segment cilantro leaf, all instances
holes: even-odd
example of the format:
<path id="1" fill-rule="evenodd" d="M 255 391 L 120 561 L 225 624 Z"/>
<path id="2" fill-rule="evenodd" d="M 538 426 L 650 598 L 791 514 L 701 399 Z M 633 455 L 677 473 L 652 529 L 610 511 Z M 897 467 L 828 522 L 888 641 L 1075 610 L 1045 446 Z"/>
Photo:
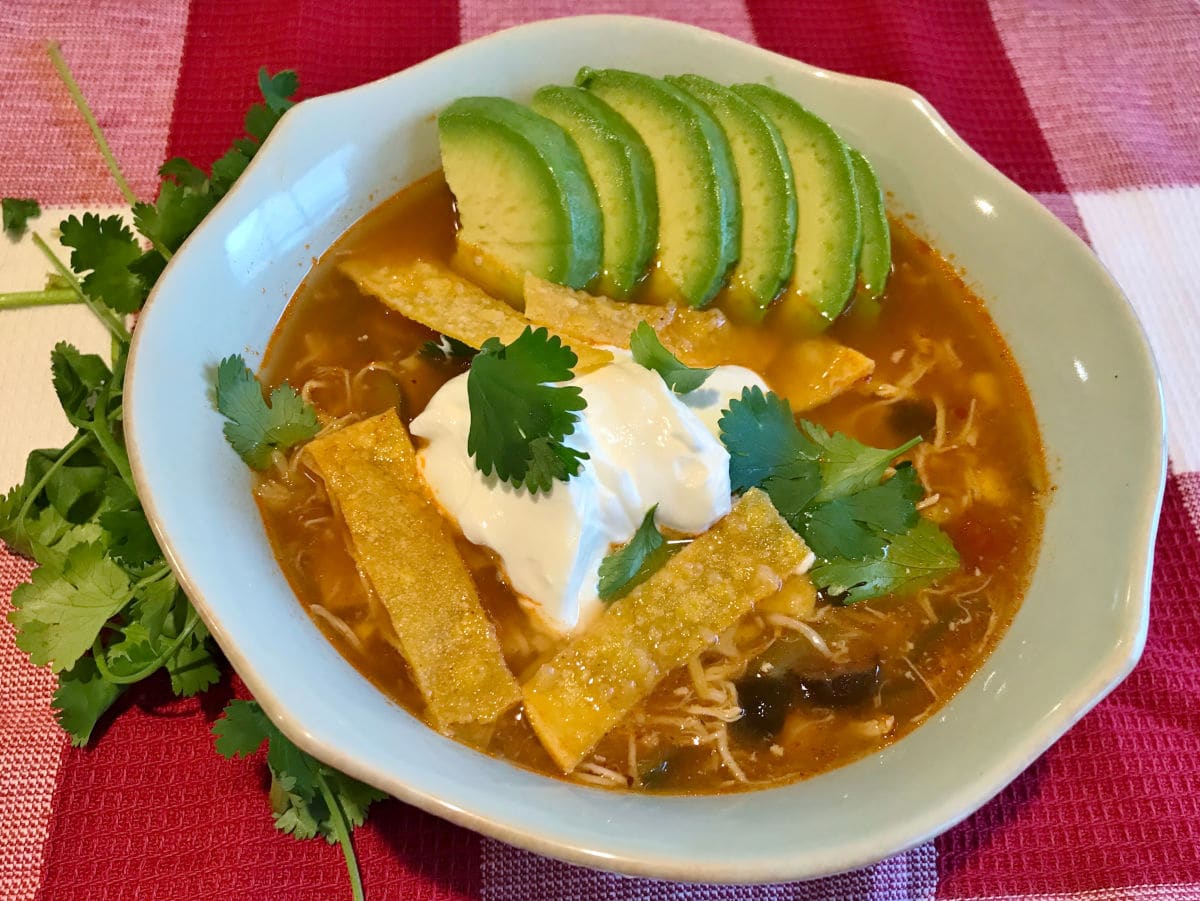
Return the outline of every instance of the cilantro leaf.
<path id="1" fill-rule="evenodd" d="M 7 197 L 0 199 L 0 217 L 4 231 L 14 238 L 21 238 L 26 233 L 28 220 L 40 216 L 41 210 L 39 203 L 34 199 L 27 199 Z"/>
<path id="2" fill-rule="evenodd" d="M 180 648 L 167 662 L 166 667 L 174 693 L 178 696 L 192 696 L 204 690 L 219 681 L 221 673 L 216 656 L 208 640 L 209 634 L 204 624 L 199 622 Z"/>
<path id="3" fill-rule="evenodd" d="M 81 283 L 83 290 L 118 313 L 131 313 L 140 308 L 148 292 L 148 285 L 128 267 L 142 255 L 142 251 L 132 231 L 125 225 L 120 216 L 114 215 L 102 219 L 94 213 L 86 213 L 80 218 L 71 216 L 60 224 L 61 244 L 74 249 L 70 258 L 71 269 L 84 276 Z"/>
<path id="4" fill-rule="evenodd" d="M 81 353 L 73 346 L 66 342 L 58 342 L 51 353 L 51 370 L 54 389 L 69 421 L 79 427 L 92 420 L 95 407 L 99 400 L 100 391 L 107 385 L 113 375 L 99 355 Z"/>
<path id="5" fill-rule="evenodd" d="M 259 142 L 263 142 L 282 116 L 295 103 L 290 98 L 298 88 L 298 79 L 296 73 L 290 70 L 283 70 L 272 77 L 265 66 L 259 69 L 258 81 L 264 102 L 255 104 L 248 110 L 245 120 L 245 131 Z"/>
<path id="6" fill-rule="evenodd" d="M 162 554 L 144 513 L 139 506 L 135 509 L 106 511 L 99 516 L 98 523 L 109 534 L 109 553 L 126 567 L 141 567 L 160 558 Z"/>
<path id="7" fill-rule="evenodd" d="M 789 402 L 770 391 L 765 394 L 756 386 L 744 387 L 740 398 L 732 400 L 719 421 L 721 440 L 730 454 L 731 489 L 736 493 L 759 486 L 773 476 L 806 482 L 820 478 L 817 463 L 820 449 L 797 428 Z"/>
<path id="8" fill-rule="evenodd" d="M 173 574 L 164 578 L 150 583 L 134 598 L 133 602 L 123 615 L 127 618 L 137 622 L 145 629 L 147 640 L 156 647 L 168 624 L 168 619 L 174 612 L 178 620 L 186 619 L 186 612 L 190 605 L 180 590 Z"/>
<path id="9" fill-rule="evenodd" d="M 371 803 L 384 798 L 386 794 L 324 765 L 294 745 L 266 715 L 256 701 L 235 700 L 226 706 L 223 717 L 215 723 L 212 730 L 218 752 L 228 759 L 250 756 L 267 743 L 267 765 L 272 777 L 271 793 L 277 828 L 301 838 L 323 835 L 330 843 L 339 839 L 337 817 L 344 816 L 350 829 L 362 824 Z M 338 808 L 331 809 L 326 799 L 327 792 Z"/>
<path id="10" fill-rule="evenodd" d="M 255 701 L 234 700 L 225 707 L 223 716 L 215 722 L 211 730 L 214 737 L 216 749 L 226 759 L 244 758 L 256 752 L 261 746 L 274 732 L 274 727 Z"/>
<path id="11" fill-rule="evenodd" d="M 643 320 L 631 334 L 630 347 L 634 361 L 646 368 L 657 372 L 675 394 L 686 394 L 699 388 L 715 370 L 711 368 L 705 369 L 688 367 L 663 346 L 653 328 Z"/>
<path id="12" fill-rule="evenodd" d="M 893 460 L 923 440 L 919 435 L 893 449 L 880 449 L 867 446 L 842 433 L 831 434 L 818 424 L 803 420 L 802 427 L 807 436 L 818 446 L 822 486 L 814 500 L 827 501 L 850 494 L 878 484 Z"/>
<path id="13" fill-rule="evenodd" d="M 281 114 L 295 104 L 291 97 L 298 91 L 299 83 L 297 73 L 293 70 L 282 70 L 272 76 L 264 65 L 258 72 L 258 85 L 267 106 L 274 112 Z"/>
<path id="14" fill-rule="evenodd" d="M 617 550 L 607 555 L 600 564 L 598 593 L 601 600 L 611 601 L 627 593 L 647 578 L 664 563 L 668 555 L 664 538 L 657 528 L 654 519 L 657 508 L 656 504 L 647 511 L 642 522 L 629 542 Z"/>
<path id="15" fill-rule="evenodd" d="M 208 179 L 203 170 L 191 162 L 181 157 L 173 157 L 165 162 L 158 171 L 161 176 L 172 179 L 181 186 L 188 188 L 202 188 Z"/>
<path id="16" fill-rule="evenodd" d="M 836 557 L 862 559 L 882 552 L 890 536 L 907 531 L 916 524 L 918 516 L 915 506 L 924 492 L 911 464 L 902 464 L 890 480 L 835 499 L 814 504 L 806 513 L 800 530 L 809 546 L 818 556 L 829 559 Z"/>
<path id="17" fill-rule="evenodd" d="M 523 485 L 533 494 L 540 492 L 548 492 L 552 489 L 554 481 L 568 481 L 571 476 L 578 474 L 583 461 L 588 459 L 588 454 L 552 440 L 544 435 L 532 440 L 529 444 L 530 457 Z"/>
<path id="18" fill-rule="evenodd" d="M 838 557 L 818 561 L 810 574 L 818 588 L 848 604 L 880 596 L 910 591 L 954 570 L 959 566 L 959 556 L 948 536 L 932 522 L 919 517 L 917 524 L 908 532 L 893 536 L 882 552 L 864 560 L 854 560 Z"/>
<path id="19" fill-rule="evenodd" d="M 800 517 L 820 487 L 820 480 L 816 469 L 807 460 L 797 464 L 778 467 L 775 474 L 764 480 L 761 486 L 771 500 L 776 509 L 789 523 L 795 529 L 799 529 Z"/>
<path id="20" fill-rule="evenodd" d="M 0 497 L 0 539 L 19 552 L 29 554 L 28 543 L 24 536 L 26 524 L 22 514 L 28 495 L 26 484 L 15 485 L 5 494 Z"/>
<path id="21" fill-rule="evenodd" d="M 319 425 L 315 412 L 286 382 L 272 390 L 269 404 L 264 398 L 261 384 L 240 355 L 231 355 L 220 362 L 217 372 L 217 410 L 229 420 L 224 427 L 224 433 L 231 446 L 251 468 L 262 469 L 268 467 L 273 450 L 285 450 L 293 445 L 311 438 L 319 431 Z"/>
<path id="22" fill-rule="evenodd" d="M 67 457 L 65 451 L 40 449 L 33 451 L 27 456 L 25 485 L 31 487 L 41 485 L 43 490 L 33 500 L 35 509 L 41 509 L 39 503 L 44 492 L 45 502 L 68 520 L 75 523 L 83 523 L 100 507 L 109 484 L 111 471 L 107 461 L 90 450 L 84 450 Z"/>
<path id="23" fill-rule="evenodd" d="M 123 693 L 123 686 L 115 684 L 101 677 L 93 660 L 89 657 L 83 657 L 70 669 L 59 674 L 59 685 L 52 698 L 58 723 L 69 734 L 72 746 L 79 747 L 86 745 L 99 719 Z"/>
<path id="24" fill-rule="evenodd" d="M 62 572 L 54 573 L 41 566 L 33 572 L 30 582 L 17 586 L 12 595 L 13 610 L 8 617 L 18 631 L 17 645 L 28 654 L 35 665 L 49 665 L 55 673 L 70 668 L 89 648 L 108 620 L 126 604 L 130 597 L 130 578 L 106 553 L 101 542 L 91 542 L 73 547 L 68 553 Z"/>
<path id="25" fill-rule="evenodd" d="M 158 197 L 154 204 L 140 203 L 134 205 L 132 211 L 135 225 L 139 232 L 158 246 L 164 247 L 169 251 L 174 252 L 213 208 L 218 198 L 209 191 L 207 181 L 195 186 L 168 180 L 162 182 Z"/>
<path id="26" fill-rule="evenodd" d="M 211 184 L 213 192 L 220 196 L 224 195 L 249 164 L 252 154 L 248 154 L 240 149 L 235 147 L 228 151 L 214 162 L 211 169 Z"/>
<path id="27" fill-rule="evenodd" d="M 104 541 L 106 537 L 103 530 L 98 524 L 91 522 L 73 526 L 52 507 L 46 507 L 26 524 L 27 552 L 36 559 L 40 566 L 50 572 L 60 572 L 65 568 L 68 555 L 72 549 L 78 545 Z"/>
<path id="28" fill-rule="evenodd" d="M 572 350 L 544 328 L 527 328 L 507 347 L 494 337 L 487 340 L 472 362 L 467 382 L 470 422 L 467 449 L 481 472 L 535 493 L 549 491 L 555 479 L 564 481 L 577 474 L 587 454 L 564 445 L 562 440 L 574 432 L 579 412 L 587 406 L 580 387 L 550 384 L 570 380 L 577 357 Z"/>

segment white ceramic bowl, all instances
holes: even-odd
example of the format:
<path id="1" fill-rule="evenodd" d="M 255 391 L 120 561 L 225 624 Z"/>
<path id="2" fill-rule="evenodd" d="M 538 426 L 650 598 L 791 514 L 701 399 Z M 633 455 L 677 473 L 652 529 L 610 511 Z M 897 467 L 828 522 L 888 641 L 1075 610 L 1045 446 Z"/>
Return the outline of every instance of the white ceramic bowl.
<path id="1" fill-rule="evenodd" d="M 136 331 L 126 393 L 127 432 L 136 481 L 159 540 L 191 599 L 249 688 L 288 736 L 317 757 L 424 809 L 507 842 L 589 866 L 686 881 L 760 882 L 817 876 L 865 865 L 926 840 L 967 816 L 1006 785 L 1124 677 L 1139 658 L 1146 631 L 1151 553 L 1165 470 L 1162 405 L 1152 357 L 1129 304 L 1086 247 L 1049 213 L 967 147 L 921 97 L 898 86 L 825 72 L 695 27 L 633 17 L 588 17 L 535 23 L 471 43 L 374 84 L 301 103 L 286 115 L 237 186 L 193 235 L 162 276 Z M 722 82 L 766 81 L 802 100 L 870 157 L 897 210 L 915 214 L 919 231 L 964 269 L 1012 347 L 1034 398 L 1056 490 L 1049 506 L 1041 557 L 1026 601 L 1001 644 L 968 686 L 929 722 L 884 752 L 790 787 L 715 797 L 664 797 L 596 791 L 526 772 L 445 739 L 387 700 L 337 654 L 302 611 L 276 563 L 251 497 L 249 471 L 226 444 L 210 398 L 213 365 L 231 351 L 258 355 L 315 256 L 378 202 L 438 165 L 434 113 L 459 95 L 498 94 L 523 100 L 544 83 L 568 83 L 583 63 L 658 73 L 698 72 Z"/>

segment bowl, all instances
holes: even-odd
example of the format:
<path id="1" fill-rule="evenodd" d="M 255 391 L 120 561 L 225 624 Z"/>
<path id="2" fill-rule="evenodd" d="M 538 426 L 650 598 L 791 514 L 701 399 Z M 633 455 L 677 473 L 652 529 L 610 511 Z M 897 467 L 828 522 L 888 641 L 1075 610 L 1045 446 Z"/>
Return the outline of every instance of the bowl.
<path id="1" fill-rule="evenodd" d="M 1119 682 L 1137 662 L 1145 640 L 1153 541 L 1165 475 L 1164 411 L 1152 356 L 1129 303 L 1086 246 L 1045 209 L 971 150 L 923 98 L 899 86 L 826 72 L 695 27 L 636 17 L 596 16 L 539 22 L 486 37 L 375 83 L 301 103 L 288 112 L 235 187 L 188 240 L 164 272 L 137 326 L 126 388 L 126 432 L 138 491 L 165 553 L 193 603 L 245 683 L 287 736 L 319 759 L 436 815 L 515 845 L 587 866 L 682 881 L 763 882 L 814 877 L 863 866 L 923 842 L 966 817 L 1003 788 Z M 591 789 L 530 773 L 446 739 L 388 700 L 341 658 L 300 608 L 273 555 L 251 495 L 250 472 L 227 445 L 210 395 L 214 365 L 226 354 L 243 351 L 253 364 L 314 259 L 378 202 L 439 165 L 434 114 L 457 96 L 492 93 L 525 100 L 542 83 L 569 83 L 582 63 L 660 73 L 698 72 L 721 82 L 763 81 L 793 95 L 826 119 L 874 162 L 894 211 L 913 215 L 917 231 L 960 266 L 1011 346 L 1034 400 L 1055 488 L 1047 508 L 1043 548 L 1025 601 L 1004 639 L 964 690 L 914 733 L 879 753 L 806 781 L 740 794 L 698 797 L 640 795 Z"/>

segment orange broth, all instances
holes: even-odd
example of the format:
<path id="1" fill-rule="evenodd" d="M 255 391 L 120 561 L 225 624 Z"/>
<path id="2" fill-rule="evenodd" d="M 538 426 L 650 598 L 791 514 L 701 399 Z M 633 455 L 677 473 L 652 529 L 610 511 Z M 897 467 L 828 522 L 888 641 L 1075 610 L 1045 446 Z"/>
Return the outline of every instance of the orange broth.
<path id="1" fill-rule="evenodd" d="M 719 696 L 760 652 L 805 671 L 879 670 L 873 690 L 861 698 L 804 697 L 790 706 L 779 728 L 766 735 L 726 714 L 707 713 L 691 673 L 675 672 L 567 778 L 612 787 L 694 793 L 729 791 L 795 780 L 838 766 L 897 740 L 928 718 L 966 683 L 1002 635 L 1019 605 L 1036 559 L 1048 482 L 1032 402 L 1006 345 L 979 301 L 950 267 L 902 221 L 892 219 L 893 273 L 881 302 L 860 304 L 831 327 L 828 334 L 876 360 L 875 372 L 864 384 L 803 416 L 877 447 L 893 447 L 920 432 L 926 440 L 909 454 L 927 489 L 923 513 L 937 521 L 955 543 L 963 563 L 958 571 L 915 593 L 842 606 L 821 597 L 805 632 L 783 629 L 754 613 L 697 662 Z M 300 386 L 325 423 L 348 423 L 395 407 L 407 424 L 442 384 L 465 370 L 465 362 L 428 360 L 418 349 L 436 335 L 361 293 L 335 266 L 349 256 L 394 260 L 420 258 L 449 264 L 454 248 L 454 208 L 448 189 L 437 174 L 410 186 L 365 217 L 324 256 L 292 300 L 270 343 L 262 371 L 265 383 Z M 256 492 L 268 535 L 299 601 L 342 655 L 379 689 L 418 718 L 423 711 L 383 609 L 363 582 L 320 482 L 296 452 L 258 480 Z M 529 622 L 491 551 L 457 539 L 512 670 L 523 681 L 560 643 Z M 562 778 L 516 707 L 490 727 L 459 730 L 454 737 L 522 767 Z M 777 331 L 767 326 L 729 328 L 730 356 L 753 365 L 773 388 L 788 377 Z"/>

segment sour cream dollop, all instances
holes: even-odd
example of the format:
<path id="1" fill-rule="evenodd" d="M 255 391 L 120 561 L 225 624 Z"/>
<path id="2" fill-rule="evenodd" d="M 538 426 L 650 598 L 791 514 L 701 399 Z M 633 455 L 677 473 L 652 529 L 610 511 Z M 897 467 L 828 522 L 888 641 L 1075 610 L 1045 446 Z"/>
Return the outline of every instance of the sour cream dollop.
<path id="1" fill-rule="evenodd" d="M 768 390 L 758 374 L 739 366 L 718 366 L 702 387 L 682 397 L 676 396 L 657 373 L 635 363 L 626 352 L 616 351 L 614 362 L 574 379 L 587 403 L 567 444 L 590 455 L 578 475 L 565 482 L 556 482 L 549 493 L 535 495 L 479 472 L 466 450 L 470 421 L 466 373 L 445 384 L 411 425 L 411 431 L 429 442 L 418 454 L 420 468 L 435 498 L 471 542 L 489 547 L 499 556 L 512 587 L 533 615 L 562 634 L 588 622 L 603 607 L 598 598 L 598 569 L 611 546 L 629 541 L 649 508 L 657 503 L 656 524 L 690 534 L 702 533 L 730 511 L 729 455 L 719 440 L 718 421 L 723 409 L 749 385 Z"/>

